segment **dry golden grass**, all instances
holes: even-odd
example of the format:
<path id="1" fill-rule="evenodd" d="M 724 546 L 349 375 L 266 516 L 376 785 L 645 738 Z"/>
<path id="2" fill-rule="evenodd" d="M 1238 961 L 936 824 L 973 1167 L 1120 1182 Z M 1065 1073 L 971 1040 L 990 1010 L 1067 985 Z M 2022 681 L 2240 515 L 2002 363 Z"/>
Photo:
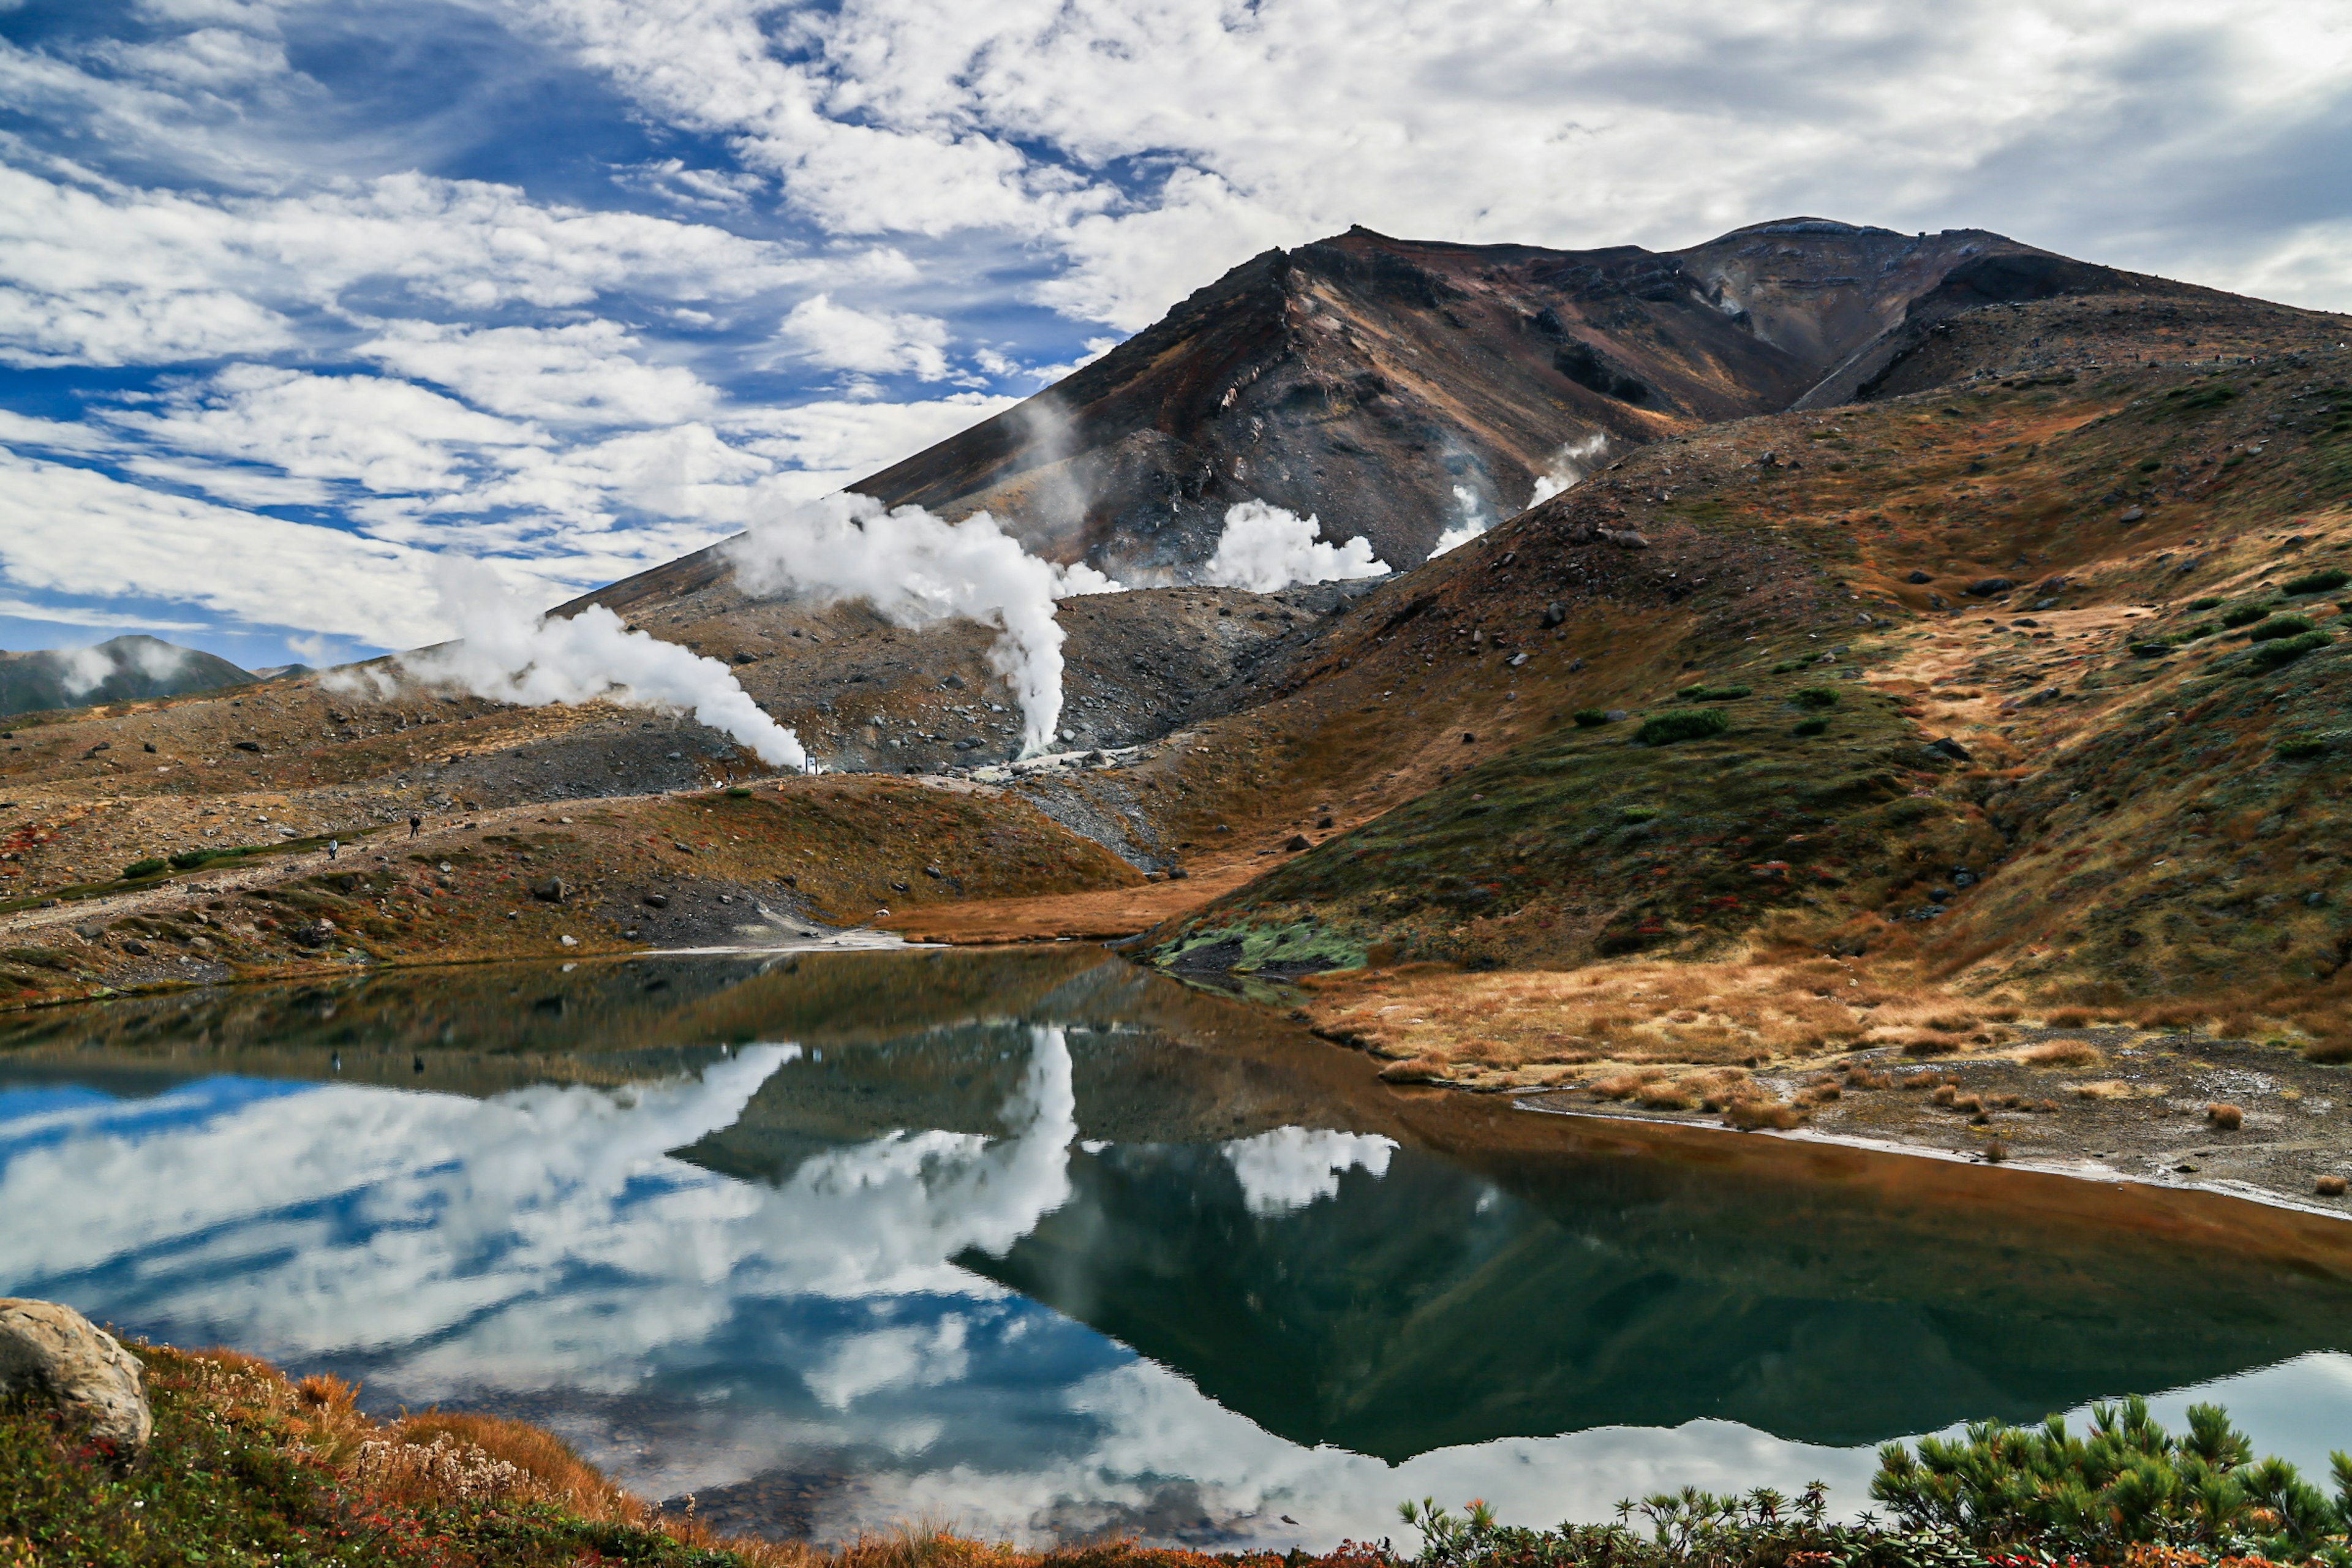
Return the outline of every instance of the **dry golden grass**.
<path id="1" fill-rule="evenodd" d="M 2347 1181 L 2344 1176 L 2336 1174 L 2323 1174 L 2315 1181 L 2315 1191 L 2318 1195 L 2333 1197 L 2344 1195 L 2347 1190 Z"/>
<path id="2" fill-rule="evenodd" d="M 2077 1068 L 2094 1067 L 2105 1063 L 2104 1054 L 2085 1040 L 2056 1040 L 2026 1047 L 2015 1052 L 2015 1060 L 2034 1067 Z"/>
<path id="3" fill-rule="evenodd" d="M 2243 1125 L 2244 1112 L 2241 1107 L 2228 1103 L 2213 1103 L 2206 1106 L 2206 1119 L 2218 1131 L 2237 1131 Z"/>
<path id="4" fill-rule="evenodd" d="M 2131 1098 L 2136 1093 L 2131 1085 L 2124 1081 L 2109 1079 L 2086 1082 L 2072 1086 L 2072 1092 L 2079 1099 L 2096 1101 Z"/>
<path id="5" fill-rule="evenodd" d="M 2086 1009 L 2076 1007 L 2057 1009 L 2048 1014 L 2044 1021 L 2047 1026 L 2058 1028 L 2078 1028 L 2089 1026 L 2094 1020 L 2094 1015 Z"/>
<path id="6" fill-rule="evenodd" d="M 1328 973 L 1306 983 L 1310 1017 L 1319 1029 L 1386 1058 L 1489 1067 L 1514 1082 L 1534 1082 L 1536 1067 L 1594 1063 L 1604 1079 L 1653 1063 L 1685 1068 L 1748 1067 L 1818 1056 L 1875 1039 L 1884 1042 L 1941 1023 L 1939 1037 L 1962 1044 L 1979 1015 L 1950 992 L 1864 970 L 1859 963 L 1806 955 L 1692 963 L 1639 960 L 1564 971 L 1500 971 L 1475 973 L 1430 963 Z"/>

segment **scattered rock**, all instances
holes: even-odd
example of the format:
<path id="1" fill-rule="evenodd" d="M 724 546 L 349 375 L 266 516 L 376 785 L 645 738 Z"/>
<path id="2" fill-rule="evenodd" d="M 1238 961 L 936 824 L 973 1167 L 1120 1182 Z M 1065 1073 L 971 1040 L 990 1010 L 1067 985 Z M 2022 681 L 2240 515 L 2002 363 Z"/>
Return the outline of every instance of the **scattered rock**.
<path id="1" fill-rule="evenodd" d="M 943 879 L 944 874 L 942 870 L 935 866 L 927 865 L 922 869 L 925 876 L 933 879 Z"/>
<path id="2" fill-rule="evenodd" d="M 2126 524 L 2142 521 L 2147 513 L 2142 506 L 2135 505 L 2126 509 L 2120 516 L 2120 521 Z"/>
<path id="3" fill-rule="evenodd" d="M 149 754 L 156 754 L 158 748 L 152 742 L 142 742 L 142 751 Z"/>
<path id="4" fill-rule="evenodd" d="M 146 944 L 134 937 L 121 942 L 121 951 L 126 954 L 136 957 L 144 957 L 149 955 L 150 950 Z"/>
<path id="5" fill-rule="evenodd" d="M 89 1435 L 127 1456 L 142 1451 L 152 1436 L 152 1423 L 138 1363 L 117 1341 L 71 1309 L 54 1303 L 21 1299 L 0 1299 L 0 1397 L 27 1393 L 45 1397 L 68 1415 L 88 1422 Z"/>
<path id="6" fill-rule="evenodd" d="M 1530 656 L 1523 651 L 1515 655 L 1508 662 L 1509 668 L 1517 668 L 1527 664 Z"/>
<path id="7" fill-rule="evenodd" d="M 1924 749 L 1936 752 L 1956 761 L 1966 762 L 1971 760 L 1971 754 L 1958 742 L 1947 735 L 1928 743 Z"/>
<path id="8" fill-rule="evenodd" d="M 314 949 L 323 947 L 333 939 L 335 929 L 331 921 L 322 920 L 296 927 L 290 933 L 291 940 L 299 946 Z"/>
<path id="9" fill-rule="evenodd" d="M 1557 602 L 1545 605 L 1539 622 L 1543 627 L 1549 628 L 1562 625 L 1566 617 L 1564 608 Z"/>
<path id="10" fill-rule="evenodd" d="M 1982 598 L 1997 596 L 2011 591 L 2016 585 L 2014 580 L 1996 576 L 1982 579 L 1969 585 L 1965 591 L 1969 595 Z"/>
<path id="11" fill-rule="evenodd" d="M 244 752 L 259 754 L 263 749 L 258 742 L 247 740 L 242 740 L 233 742 L 233 748 Z"/>
<path id="12" fill-rule="evenodd" d="M 667 895 L 656 892 L 645 894 L 641 901 L 646 906 L 657 910 L 668 908 L 669 900 Z"/>
<path id="13" fill-rule="evenodd" d="M 1933 582 L 1932 575 L 1923 571 L 1915 569 L 1906 577 L 1906 582 L 1915 584 L 1925 584 Z"/>
<path id="14" fill-rule="evenodd" d="M 1282 847 L 1286 852 L 1301 852 L 1312 847 L 1311 842 L 1303 835 L 1293 835 Z"/>
<path id="15" fill-rule="evenodd" d="M 1464 731 L 1461 736 L 1462 743 L 1466 745 L 1475 743 L 1476 739 L 1475 733 L 1471 731 Z"/>
<path id="16" fill-rule="evenodd" d="M 529 889 L 532 898 L 542 902 L 558 903 L 564 902 L 571 889 L 561 877 L 552 877 L 543 880 L 532 883 Z"/>

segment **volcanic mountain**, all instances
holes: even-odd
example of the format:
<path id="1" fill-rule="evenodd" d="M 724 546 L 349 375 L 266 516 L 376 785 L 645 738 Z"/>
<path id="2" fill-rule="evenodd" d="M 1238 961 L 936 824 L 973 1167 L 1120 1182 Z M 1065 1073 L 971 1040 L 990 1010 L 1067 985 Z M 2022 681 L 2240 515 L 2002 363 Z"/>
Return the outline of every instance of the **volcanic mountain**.
<path id="1" fill-rule="evenodd" d="M 1754 225 L 1684 250 L 1657 253 L 1629 246 L 1571 252 L 1521 245 L 1471 246 L 1396 239 L 1364 229 L 1254 258 L 1179 304 L 1161 321 L 1046 391 L 850 487 L 893 506 L 916 503 L 952 521 L 986 510 L 1041 556 L 1090 563 L 1130 582 L 1181 582 L 1212 553 L 1228 508 L 1254 498 L 1320 520 L 1326 539 L 1366 536 L 1381 558 L 1402 568 L 1420 563 L 1448 527 L 1507 518 L 1609 457 L 1667 436 L 1730 419 L 1868 395 L 1951 314 L 1987 303 L 2095 292 L 2218 300 L 2213 292 L 2074 261 L 1978 229 L 1912 235 L 1810 217 Z M 709 584 L 725 567 L 708 551 L 592 595 L 617 610 Z"/>

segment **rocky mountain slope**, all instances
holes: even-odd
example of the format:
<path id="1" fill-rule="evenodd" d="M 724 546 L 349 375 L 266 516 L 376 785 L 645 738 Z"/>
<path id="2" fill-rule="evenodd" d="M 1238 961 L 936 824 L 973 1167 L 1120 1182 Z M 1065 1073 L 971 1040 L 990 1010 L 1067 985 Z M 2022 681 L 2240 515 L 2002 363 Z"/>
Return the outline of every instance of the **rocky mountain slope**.
<path id="1" fill-rule="evenodd" d="M 916 503 L 951 520 L 986 510 L 1043 556 L 1087 563 L 1129 581 L 1181 581 L 1212 553 L 1227 509 L 1254 499 L 1321 520 L 1326 539 L 1366 536 L 1381 558 L 1402 568 L 1419 563 L 1449 526 L 1509 516 L 1606 456 L 1705 425 L 1875 389 L 1929 344 L 1947 351 L 1942 323 L 1983 305 L 2095 291 L 2189 311 L 2244 305 L 2224 295 L 2062 258 L 1979 229 L 1911 236 L 1808 217 L 1752 226 L 1679 252 L 1654 253 L 1630 246 L 1587 251 L 1401 241 L 1363 229 L 1252 259 L 1181 303 L 1157 324 L 1027 402 L 852 486 L 891 505 Z M 722 579 L 724 564 L 709 551 L 591 595 L 629 615 Z"/>

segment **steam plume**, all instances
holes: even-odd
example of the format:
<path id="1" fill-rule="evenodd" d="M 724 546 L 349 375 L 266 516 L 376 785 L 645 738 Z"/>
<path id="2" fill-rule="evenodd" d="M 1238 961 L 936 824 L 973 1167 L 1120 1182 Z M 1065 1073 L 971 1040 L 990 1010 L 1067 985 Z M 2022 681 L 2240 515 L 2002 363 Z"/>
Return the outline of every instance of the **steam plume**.
<path id="1" fill-rule="evenodd" d="M 1582 439 L 1564 444 L 1552 455 L 1545 473 L 1538 475 L 1528 506 L 1531 509 L 1579 484 L 1605 453 L 1611 441 L 1607 431 L 1599 431 Z"/>
<path id="2" fill-rule="evenodd" d="M 1496 521 L 1483 499 L 1467 486 L 1454 485 L 1452 491 L 1461 513 L 1459 521 L 1443 532 L 1426 559 L 1433 559 L 1469 542 L 1488 531 Z"/>
<path id="3" fill-rule="evenodd" d="M 1305 518 L 1260 500 L 1250 500 L 1229 507 L 1215 552 L 1201 570 L 1201 582 L 1267 594 L 1293 584 L 1374 577 L 1387 574 L 1391 568 L 1374 556 L 1369 542 L 1360 534 L 1339 545 L 1319 540 L 1319 519 L 1312 514 Z"/>
<path id="4" fill-rule="evenodd" d="M 1044 749 L 1055 734 L 1062 706 L 1063 631 L 1055 620 L 1056 599 L 1078 594 L 1118 591 L 1120 584 L 1081 564 L 1063 570 L 1030 555 L 984 511 L 952 524 L 915 505 L 887 509 L 874 498 L 843 492 L 759 521 L 729 546 L 740 587 L 753 595 L 794 592 L 822 600 L 862 598 L 897 625 L 913 628 L 951 617 L 970 618 L 998 628 L 989 663 L 1011 686 L 1024 719 L 1024 754 Z"/>
<path id="5" fill-rule="evenodd" d="M 725 665 L 630 628 L 604 605 L 593 605 L 570 619 L 542 619 L 508 592 L 488 569 L 469 561 L 445 560 L 436 574 L 443 616 L 456 624 L 460 640 L 401 657 L 402 667 L 422 681 L 457 683 L 478 696 L 531 707 L 605 700 L 620 705 L 667 711 L 689 710 L 699 722 L 728 733 L 772 765 L 805 768 L 807 757 L 794 732 L 777 724 L 746 693 Z"/>
<path id="6" fill-rule="evenodd" d="M 110 655 L 101 647 L 90 646 L 63 655 L 63 668 L 60 673 L 61 683 L 69 695 L 78 698 L 93 689 L 115 673 L 115 667 Z"/>

